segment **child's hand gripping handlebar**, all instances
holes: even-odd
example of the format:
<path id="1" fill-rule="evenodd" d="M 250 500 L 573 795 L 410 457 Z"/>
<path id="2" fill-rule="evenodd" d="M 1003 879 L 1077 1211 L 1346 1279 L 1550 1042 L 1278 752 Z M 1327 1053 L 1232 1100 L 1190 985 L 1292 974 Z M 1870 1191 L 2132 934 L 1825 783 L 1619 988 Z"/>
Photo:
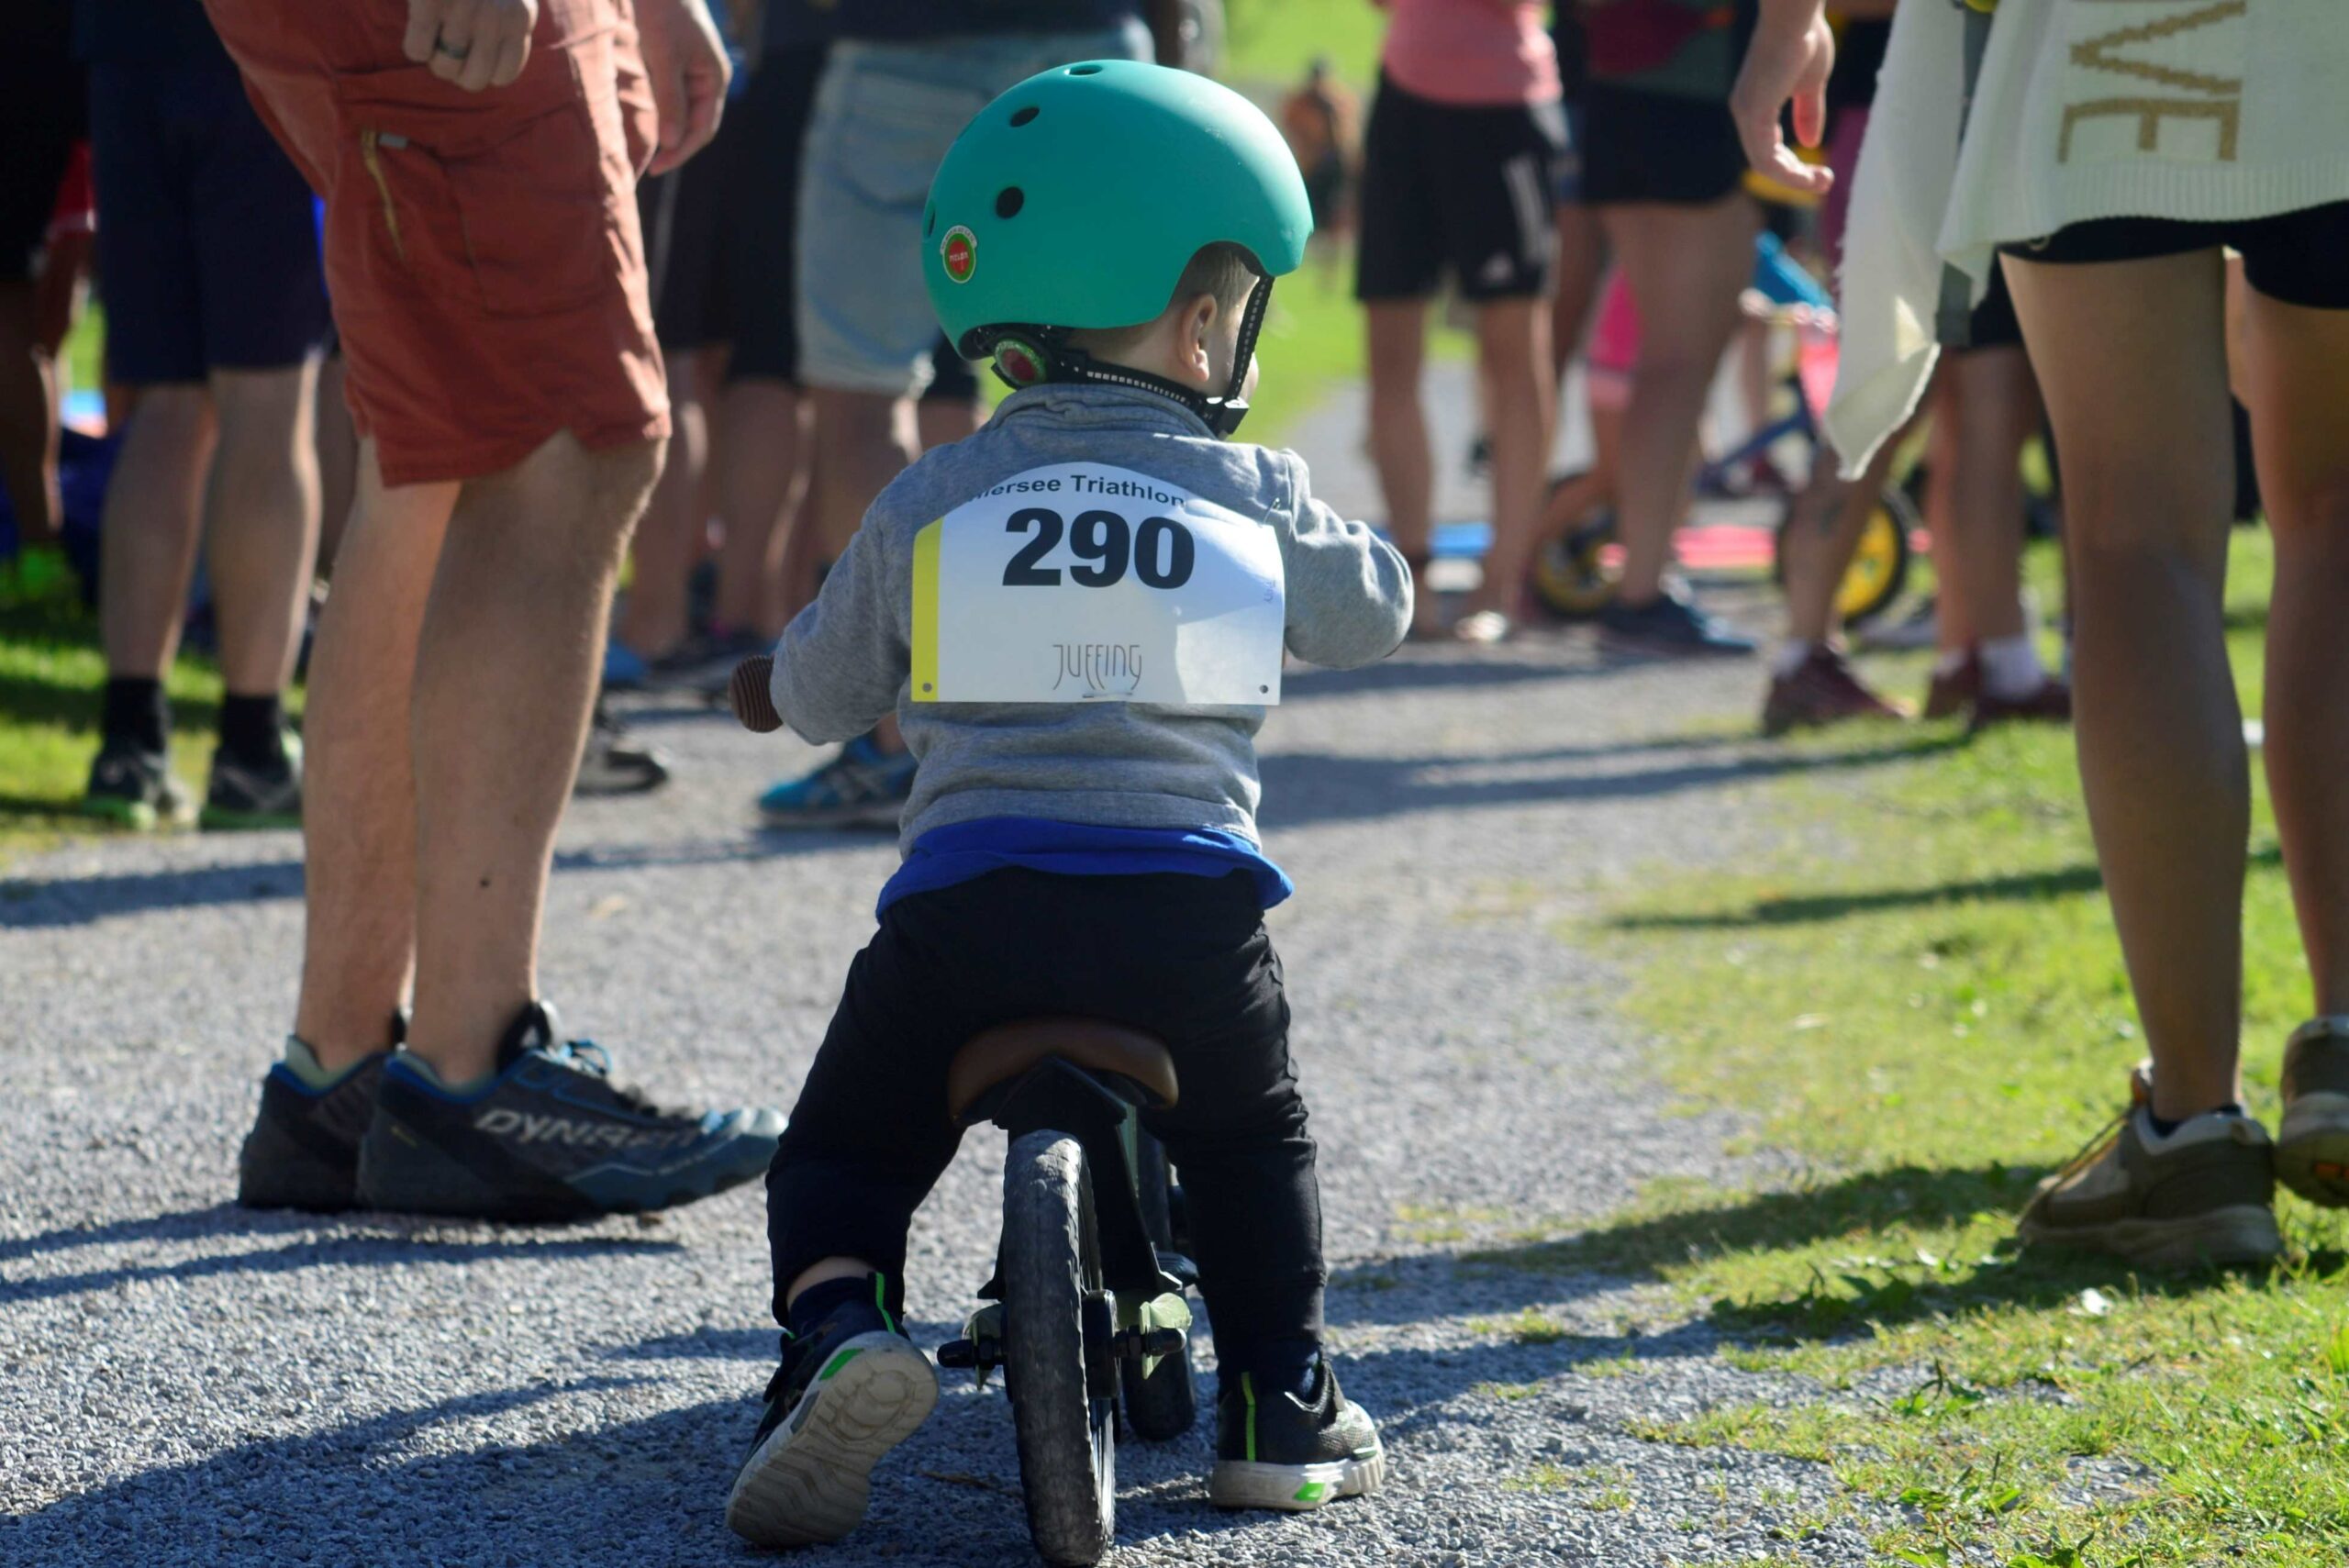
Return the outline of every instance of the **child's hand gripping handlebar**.
<path id="1" fill-rule="evenodd" d="M 756 733 L 768 733 L 780 728 L 784 721 L 773 704 L 769 684 L 773 663 L 772 656 L 761 655 L 745 660 L 735 668 L 730 680 L 729 697 L 733 714 L 743 727 Z"/>

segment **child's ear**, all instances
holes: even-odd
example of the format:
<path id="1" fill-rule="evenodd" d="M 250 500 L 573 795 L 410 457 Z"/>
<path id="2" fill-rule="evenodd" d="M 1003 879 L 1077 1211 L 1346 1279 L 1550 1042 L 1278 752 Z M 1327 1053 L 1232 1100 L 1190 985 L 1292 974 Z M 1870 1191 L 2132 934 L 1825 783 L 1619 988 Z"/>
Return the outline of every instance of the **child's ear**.
<path id="1" fill-rule="evenodd" d="M 1203 384 L 1212 380 L 1214 373 L 1211 331 L 1219 314 L 1218 303 L 1211 294 L 1202 293 L 1193 298 L 1186 308 L 1183 322 L 1184 329 L 1180 338 L 1182 358 L 1186 368 L 1196 373 Z"/>

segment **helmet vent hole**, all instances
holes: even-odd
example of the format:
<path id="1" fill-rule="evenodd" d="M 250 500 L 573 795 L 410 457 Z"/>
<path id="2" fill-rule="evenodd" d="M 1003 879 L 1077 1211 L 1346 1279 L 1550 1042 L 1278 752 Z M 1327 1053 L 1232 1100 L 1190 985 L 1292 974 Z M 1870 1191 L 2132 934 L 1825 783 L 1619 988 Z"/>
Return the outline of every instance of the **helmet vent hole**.
<path id="1" fill-rule="evenodd" d="M 995 203 L 995 213 L 1000 218 L 1008 219 L 1019 215 L 1024 205 L 1024 192 L 1018 186 L 1009 186 L 999 192 Z"/>
<path id="2" fill-rule="evenodd" d="M 1014 111 L 1009 119 L 1009 123 L 1015 127 L 1024 126 L 1036 118 L 1040 111 L 1036 105 L 1027 105 Z"/>
<path id="3" fill-rule="evenodd" d="M 1099 73 L 1103 68 L 1099 62 L 1088 62 L 1071 66 L 1068 70 L 1069 74 L 1076 76 L 1087 76 Z"/>

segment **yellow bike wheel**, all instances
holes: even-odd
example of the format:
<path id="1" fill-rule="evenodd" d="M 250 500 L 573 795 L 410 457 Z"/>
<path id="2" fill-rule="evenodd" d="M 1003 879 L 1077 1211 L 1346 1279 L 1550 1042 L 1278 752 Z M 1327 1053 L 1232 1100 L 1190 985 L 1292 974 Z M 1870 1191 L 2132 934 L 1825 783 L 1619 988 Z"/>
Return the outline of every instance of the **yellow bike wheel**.
<path id="1" fill-rule="evenodd" d="M 1836 609 L 1843 625 L 1855 628 L 1882 614 L 1897 599 L 1904 588 L 1912 560 L 1911 538 L 1921 521 L 1909 495 L 1898 485 L 1887 484 L 1864 526 L 1852 560 L 1836 589 Z M 1785 536 L 1792 519 L 1791 508 L 1777 528 L 1774 577 L 1784 582 Z"/>
<path id="2" fill-rule="evenodd" d="M 1554 614 L 1570 618 L 1585 618 L 1597 615 L 1612 598 L 1616 581 L 1602 561 L 1602 552 L 1612 530 L 1590 529 L 1549 540 L 1537 554 L 1533 569 L 1534 588 L 1541 602 Z"/>

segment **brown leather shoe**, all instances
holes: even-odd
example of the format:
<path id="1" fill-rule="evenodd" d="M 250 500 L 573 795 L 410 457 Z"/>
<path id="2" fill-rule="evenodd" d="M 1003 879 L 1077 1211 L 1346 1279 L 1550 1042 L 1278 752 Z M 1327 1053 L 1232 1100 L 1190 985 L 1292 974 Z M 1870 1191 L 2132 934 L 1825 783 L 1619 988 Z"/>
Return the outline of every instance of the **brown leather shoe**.
<path id="1" fill-rule="evenodd" d="M 1965 712 L 1976 705 L 1982 690 L 1982 671 L 1978 654 L 1969 651 L 1964 662 L 1954 671 L 1944 673 L 1937 669 L 1932 675 L 1922 710 L 1922 717 L 1929 721 L 1951 717 Z"/>
<path id="2" fill-rule="evenodd" d="M 1863 683 L 1839 651 L 1824 644 L 1815 648 L 1793 674 L 1772 679 L 1761 721 L 1764 735 L 1776 737 L 1798 728 L 1821 727 L 1857 718 L 1905 718 L 1910 716 L 1904 707 L 1879 695 Z"/>
<path id="3" fill-rule="evenodd" d="M 1985 686 L 1976 699 L 1969 730 L 1976 732 L 2004 722 L 2032 722 L 2069 724 L 2072 718 L 2072 695 L 2069 687 L 2059 676 L 2048 675 L 2035 691 L 2021 698 L 2003 698 L 1996 696 Z"/>

